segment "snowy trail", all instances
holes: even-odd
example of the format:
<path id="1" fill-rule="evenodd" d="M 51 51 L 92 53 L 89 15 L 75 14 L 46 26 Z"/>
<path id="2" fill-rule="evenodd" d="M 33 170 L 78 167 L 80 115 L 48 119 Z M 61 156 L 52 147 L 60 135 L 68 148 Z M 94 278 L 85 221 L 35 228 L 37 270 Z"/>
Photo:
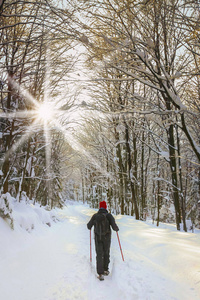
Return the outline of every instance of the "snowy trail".
<path id="1" fill-rule="evenodd" d="M 8 231 L 6 243 L 10 243 L 10 248 L 5 247 L 6 253 L 0 250 L 0 300 L 71 300 L 75 299 L 82 300 L 96 300 L 100 299 L 117 300 L 200 300 L 200 233 L 196 234 L 177 232 L 172 225 L 157 228 L 150 224 L 144 222 L 136 221 L 131 217 L 123 216 L 117 216 L 116 221 L 120 229 L 119 233 L 126 262 L 122 261 L 115 231 L 112 236 L 111 265 L 111 274 L 102 283 L 96 278 L 95 263 L 95 249 L 93 240 L 93 261 L 91 266 L 89 259 L 89 232 L 86 227 L 87 222 L 95 211 L 84 205 L 70 205 L 59 213 L 61 221 L 49 228 L 31 233 L 13 232 Z"/>

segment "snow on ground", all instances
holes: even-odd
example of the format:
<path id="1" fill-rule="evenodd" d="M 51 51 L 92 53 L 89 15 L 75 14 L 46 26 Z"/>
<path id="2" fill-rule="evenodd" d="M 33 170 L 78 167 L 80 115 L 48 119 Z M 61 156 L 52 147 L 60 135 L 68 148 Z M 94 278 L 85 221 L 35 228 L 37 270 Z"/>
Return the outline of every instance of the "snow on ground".
<path id="1" fill-rule="evenodd" d="M 120 229 L 119 234 L 126 262 L 122 261 L 116 234 L 114 231 L 112 237 L 111 263 L 110 264 L 111 274 L 101 282 L 96 278 L 94 239 L 92 248 L 93 254 L 92 265 L 89 261 L 89 232 L 85 225 L 95 211 L 86 205 L 77 204 L 69 205 L 62 210 L 53 211 L 61 221 L 51 223 L 51 227 L 35 220 L 39 212 L 32 213 L 27 209 L 24 219 L 25 224 L 31 224 L 33 219 L 35 223 L 33 230 L 24 230 L 22 225 L 16 226 L 21 222 L 22 216 L 18 210 L 15 220 L 15 231 L 11 230 L 5 221 L 0 218 L 0 238 L 1 242 L 0 253 L 0 300 L 85 300 L 89 299 L 94 300 L 102 299 L 115 300 L 200 300 L 200 233 L 189 233 L 177 232 L 173 225 L 162 225 L 158 227 L 147 222 L 137 221 L 128 216 L 116 216 L 116 221 Z M 41 211 L 40 217 L 44 220 L 48 219 L 45 212 Z"/>

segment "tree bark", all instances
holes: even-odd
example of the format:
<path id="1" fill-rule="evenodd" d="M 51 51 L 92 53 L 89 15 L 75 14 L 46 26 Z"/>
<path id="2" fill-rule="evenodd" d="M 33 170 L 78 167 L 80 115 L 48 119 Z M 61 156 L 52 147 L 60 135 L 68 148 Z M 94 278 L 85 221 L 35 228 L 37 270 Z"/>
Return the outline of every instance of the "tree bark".
<path id="1" fill-rule="evenodd" d="M 174 136 L 174 125 L 170 125 L 168 130 L 167 131 L 168 135 L 169 151 L 170 166 L 171 170 L 172 183 L 173 197 L 175 209 L 176 220 L 177 230 L 180 230 L 181 216 L 179 198 L 179 193 L 178 184 L 177 171 L 175 147 Z"/>

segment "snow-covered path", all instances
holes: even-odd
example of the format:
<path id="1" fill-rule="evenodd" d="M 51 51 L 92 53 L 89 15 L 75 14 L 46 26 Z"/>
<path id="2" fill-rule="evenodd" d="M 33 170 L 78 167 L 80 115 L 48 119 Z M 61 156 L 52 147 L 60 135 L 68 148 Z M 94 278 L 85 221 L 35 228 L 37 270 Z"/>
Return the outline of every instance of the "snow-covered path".
<path id="1" fill-rule="evenodd" d="M 0 300 L 70 300 L 75 299 L 82 300 L 86 299 L 96 300 L 100 299 L 115 300 L 171 300 L 200 300 L 200 233 L 196 234 L 177 232 L 173 226 L 164 225 L 158 228 L 153 225 L 139 221 L 135 221 L 132 217 L 122 216 L 117 216 L 116 221 L 120 229 L 120 236 L 126 262 L 122 261 L 115 231 L 112 236 L 111 266 L 111 273 L 102 283 L 96 278 L 95 265 L 95 250 L 93 241 L 93 261 L 91 266 L 89 260 L 89 232 L 86 227 L 87 222 L 95 211 L 84 205 L 70 205 L 58 213 L 61 221 L 51 227 L 40 231 L 34 230 L 30 233 L 14 232 L 9 230 L 3 222 L 0 227 L 4 232 L 0 253 Z"/>

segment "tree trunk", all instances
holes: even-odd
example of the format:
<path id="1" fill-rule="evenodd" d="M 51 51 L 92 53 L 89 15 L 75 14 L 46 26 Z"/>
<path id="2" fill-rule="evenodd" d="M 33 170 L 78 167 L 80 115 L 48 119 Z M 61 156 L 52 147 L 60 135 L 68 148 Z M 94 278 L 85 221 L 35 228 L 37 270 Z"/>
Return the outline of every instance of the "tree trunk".
<path id="1" fill-rule="evenodd" d="M 177 142 L 178 158 L 178 167 L 180 186 L 180 190 L 181 206 L 182 213 L 183 227 L 184 231 L 187 232 L 186 220 L 185 205 L 185 201 L 183 189 L 182 171 L 181 164 L 180 146 L 180 142 L 178 130 L 178 126 L 176 126 Z"/>
<path id="2" fill-rule="evenodd" d="M 157 226 L 159 226 L 160 218 L 160 207 L 161 203 L 160 199 L 161 201 L 160 196 L 160 180 L 157 180 Z M 159 179 L 160 173 L 159 167 L 160 167 L 159 155 L 158 154 L 157 163 L 157 176 Z"/>
<path id="3" fill-rule="evenodd" d="M 117 131 L 115 131 L 116 139 L 118 143 L 116 149 L 116 153 L 118 161 L 118 167 L 119 183 L 119 192 L 120 202 L 121 210 L 121 214 L 124 215 L 124 192 L 123 194 L 124 190 L 123 173 L 123 166 L 121 150 L 119 140 L 119 135 Z"/>
<path id="4" fill-rule="evenodd" d="M 133 203 L 134 201 L 134 205 L 136 218 L 138 221 L 140 217 L 139 215 L 139 211 L 137 197 L 138 199 L 137 182 L 137 146 L 135 133 L 133 131 L 133 161 L 132 165 L 133 172 L 132 170 L 133 180 L 131 177 L 131 181 L 132 199 Z"/>
<path id="5" fill-rule="evenodd" d="M 178 180 L 177 175 L 176 156 L 175 150 L 174 133 L 174 125 L 170 125 L 168 131 L 167 129 L 168 136 L 169 152 L 170 164 L 172 180 L 173 197 L 175 209 L 176 221 L 177 226 L 177 230 L 180 230 L 181 216 L 179 199 Z"/>
<path id="6" fill-rule="evenodd" d="M 160 182 L 158 179 L 157 184 L 157 226 L 159 226 L 160 216 Z"/>
<path id="7" fill-rule="evenodd" d="M 24 183 L 26 172 L 27 165 L 29 157 L 30 151 L 30 147 L 31 139 L 29 138 L 27 147 L 27 151 L 24 164 L 23 171 L 22 169 L 22 174 L 19 186 L 18 194 L 17 198 L 19 202 L 21 199 L 21 197 L 22 191 L 28 192 L 26 190 L 26 187 Z"/>
<path id="8" fill-rule="evenodd" d="M 145 217 L 145 213 L 146 205 L 144 189 L 144 129 L 142 132 L 142 137 L 141 154 L 141 191 L 140 189 L 141 193 L 141 210 L 142 218 L 144 221 Z"/>
<path id="9" fill-rule="evenodd" d="M 12 133 L 14 129 L 14 122 L 13 120 L 11 124 L 9 120 L 7 120 L 6 123 L 7 124 L 5 140 L 5 159 L 3 163 L 2 170 L 4 175 L 3 188 L 3 193 L 7 193 L 8 191 L 8 183 L 10 168 L 10 164 L 9 151 L 11 147 L 12 135 Z M 12 88 L 10 80 L 8 80 L 8 89 L 7 104 L 6 111 L 9 112 L 10 112 L 11 106 Z M 8 75 L 11 76 L 11 74 Z M 7 152 L 7 156 L 6 154 Z"/>

